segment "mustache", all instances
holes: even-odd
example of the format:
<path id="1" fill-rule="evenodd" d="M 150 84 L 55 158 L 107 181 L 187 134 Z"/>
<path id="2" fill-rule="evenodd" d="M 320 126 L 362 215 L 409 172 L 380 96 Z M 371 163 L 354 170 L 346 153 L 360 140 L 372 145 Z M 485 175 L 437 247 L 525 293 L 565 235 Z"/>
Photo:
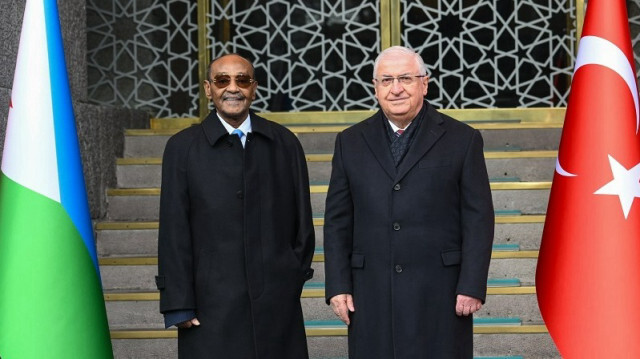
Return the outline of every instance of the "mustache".
<path id="1" fill-rule="evenodd" d="M 222 96 L 222 100 L 242 100 L 246 99 L 246 97 L 240 93 L 236 94 L 226 94 Z"/>

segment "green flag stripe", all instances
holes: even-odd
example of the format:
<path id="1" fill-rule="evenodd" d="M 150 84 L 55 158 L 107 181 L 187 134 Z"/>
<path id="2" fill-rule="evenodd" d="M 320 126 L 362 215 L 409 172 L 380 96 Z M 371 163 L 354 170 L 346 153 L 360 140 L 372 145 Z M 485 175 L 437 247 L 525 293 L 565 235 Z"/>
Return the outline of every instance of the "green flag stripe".
<path id="1" fill-rule="evenodd" d="M 0 358 L 11 359 L 113 358 L 101 286 L 91 259 L 82 239 L 61 204 L 17 184 L 2 173 L 0 177 Z"/>

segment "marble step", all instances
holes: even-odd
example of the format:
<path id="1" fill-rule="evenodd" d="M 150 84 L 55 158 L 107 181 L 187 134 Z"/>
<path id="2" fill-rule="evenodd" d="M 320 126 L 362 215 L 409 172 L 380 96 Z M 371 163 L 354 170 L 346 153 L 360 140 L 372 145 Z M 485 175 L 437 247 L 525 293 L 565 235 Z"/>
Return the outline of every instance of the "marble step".
<path id="1" fill-rule="evenodd" d="M 102 281 L 102 285 L 105 290 L 144 291 L 156 289 L 154 277 L 157 273 L 157 257 L 117 257 L 113 258 L 99 258 Z M 518 251 L 516 252 L 494 252 L 490 263 L 489 278 L 501 279 L 508 278 L 518 278 L 524 282 L 532 283 L 535 279 L 535 270 L 537 262 L 538 251 Z M 315 272 L 313 281 L 321 282 L 325 281 L 324 262 L 316 261 L 311 264 Z"/>
<path id="2" fill-rule="evenodd" d="M 98 254 L 103 257 L 116 256 L 148 256 L 157 254 L 158 222 L 133 222 L 129 221 L 107 222 L 96 222 L 96 233 Z M 497 215 L 494 239 L 494 244 L 510 244 L 517 243 L 521 249 L 527 250 L 539 248 L 545 217 L 541 215 Z M 315 225 L 316 246 L 323 247 L 323 225 Z M 319 218 L 315 220 L 318 224 L 323 219 Z"/>
<path id="3" fill-rule="evenodd" d="M 546 211 L 551 183 L 546 181 L 540 182 L 503 182 L 497 181 L 491 183 L 494 209 L 498 211 L 509 210 L 518 210 L 523 214 L 544 214 Z M 111 189 L 107 190 L 108 213 L 107 218 L 111 220 L 145 221 L 158 220 L 160 191 L 159 187 L 151 188 L 123 188 Z M 313 213 L 323 213 L 328 185 L 311 185 L 311 201 Z"/>
<path id="4" fill-rule="evenodd" d="M 562 123 L 541 123 L 473 123 L 472 126 L 480 130 L 484 140 L 485 148 L 496 148 L 511 147 L 523 150 L 557 150 L 562 130 Z M 131 129 L 125 131 L 124 148 L 124 157 L 161 157 L 168 138 L 179 130 L 177 129 Z M 346 125 L 311 125 L 307 126 L 288 126 L 298 137 L 306 153 L 333 153 L 337 133 L 347 128 Z"/>
<path id="5" fill-rule="evenodd" d="M 489 151 L 485 152 L 486 161 L 489 177 L 495 179 L 518 178 L 522 181 L 550 181 L 553 176 L 557 151 L 509 151 L 503 150 Z M 116 164 L 117 188 L 134 188 L 159 187 L 161 183 L 161 157 L 153 158 L 118 158 Z M 328 182 L 330 178 L 332 154 L 306 154 L 310 182 Z"/>
<path id="6" fill-rule="evenodd" d="M 541 333 L 502 333 L 500 334 L 474 334 L 474 359 L 522 359 L 526 358 L 537 359 L 561 359 L 549 334 Z M 133 339 L 112 339 L 115 359 L 177 359 L 177 340 L 173 338 L 155 338 Z M 308 337 L 307 341 L 310 355 L 310 359 L 347 359 L 347 344 L 346 337 L 328 337 Z M 516 353 L 523 353 L 520 355 L 513 355 Z"/>
<path id="7" fill-rule="evenodd" d="M 534 285 L 522 285 L 519 279 L 510 278 L 501 280 L 492 279 L 488 281 L 488 294 L 486 303 L 476 316 L 480 318 L 491 317 L 519 317 L 524 324 L 541 322 L 542 320 L 537 304 Z M 135 329 L 144 328 L 163 328 L 163 318 L 159 311 L 159 293 L 155 291 L 107 291 L 104 295 L 110 327 Z M 305 284 L 301 297 L 301 303 L 306 320 L 331 320 L 336 319 L 334 314 L 326 304 L 324 297 L 324 282 L 310 282 Z"/>
<path id="8" fill-rule="evenodd" d="M 508 317 L 504 324 L 499 322 L 500 317 L 495 320 L 474 325 L 474 356 L 488 356 L 492 357 L 522 352 L 528 357 L 544 359 L 560 357 L 543 324 L 519 324 Z M 176 330 L 150 329 L 129 330 L 125 329 L 112 329 L 111 334 L 115 357 L 143 359 L 150 358 L 175 358 L 177 355 Z M 346 327 L 333 321 L 318 321 L 316 322 L 306 322 L 307 338 L 311 359 L 344 358 L 347 354 Z"/>

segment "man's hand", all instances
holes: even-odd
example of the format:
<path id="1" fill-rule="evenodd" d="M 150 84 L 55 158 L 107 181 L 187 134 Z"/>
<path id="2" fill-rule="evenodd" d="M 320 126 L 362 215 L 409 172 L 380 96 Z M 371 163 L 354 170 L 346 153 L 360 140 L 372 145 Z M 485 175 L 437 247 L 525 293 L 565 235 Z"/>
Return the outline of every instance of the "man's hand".
<path id="1" fill-rule="evenodd" d="M 179 328 L 185 329 L 190 328 L 193 326 L 199 326 L 200 324 L 200 323 L 197 318 L 193 318 L 193 319 L 182 322 L 177 324 L 176 326 Z"/>
<path id="2" fill-rule="evenodd" d="M 355 308 L 353 302 L 353 298 L 351 294 L 340 294 L 335 296 L 330 299 L 330 304 L 333 311 L 338 317 L 341 320 L 346 324 L 349 325 L 350 323 L 348 312 L 354 312 Z"/>
<path id="3" fill-rule="evenodd" d="M 457 301 L 455 309 L 458 316 L 468 316 L 472 314 L 481 309 L 482 305 L 481 300 L 471 297 L 459 294 L 457 297 Z"/>

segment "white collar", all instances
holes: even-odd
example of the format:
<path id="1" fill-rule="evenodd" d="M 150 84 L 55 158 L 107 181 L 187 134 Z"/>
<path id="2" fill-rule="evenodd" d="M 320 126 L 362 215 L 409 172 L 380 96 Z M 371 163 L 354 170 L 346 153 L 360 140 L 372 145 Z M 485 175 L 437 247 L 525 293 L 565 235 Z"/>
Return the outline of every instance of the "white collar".
<path id="1" fill-rule="evenodd" d="M 246 119 L 242 122 L 238 129 L 242 131 L 245 135 L 253 131 L 252 130 L 250 115 L 248 115 Z M 230 134 L 237 128 L 235 128 L 230 125 L 225 121 L 216 113 L 216 114 L 218 118 L 229 134 Z"/>
<path id="2" fill-rule="evenodd" d="M 398 131 L 398 130 L 402 130 L 406 131 L 409 126 L 414 122 L 412 121 L 403 129 L 402 129 L 395 125 L 392 121 L 388 120 L 389 123 L 394 133 Z"/>

